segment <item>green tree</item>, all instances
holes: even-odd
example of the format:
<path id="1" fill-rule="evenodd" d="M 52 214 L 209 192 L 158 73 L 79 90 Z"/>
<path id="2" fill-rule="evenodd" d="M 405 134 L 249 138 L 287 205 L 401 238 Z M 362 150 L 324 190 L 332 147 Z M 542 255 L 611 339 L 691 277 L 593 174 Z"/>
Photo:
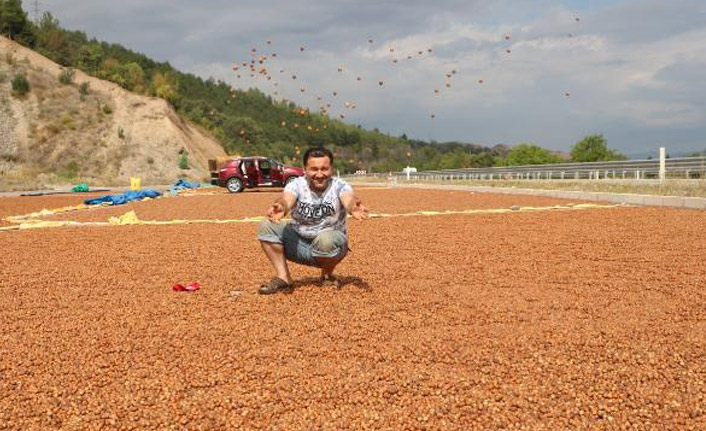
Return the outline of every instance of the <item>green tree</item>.
<path id="1" fill-rule="evenodd" d="M 145 74 L 140 65 L 136 62 L 130 62 L 122 65 L 119 60 L 109 57 L 102 61 L 101 67 L 96 74 L 98 77 L 109 80 L 130 91 L 141 94 L 147 94 L 147 84 Z"/>
<path id="2" fill-rule="evenodd" d="M 108 57 L 103 60 L 100 70 L 96 73 L 99 78 L 108 80 L 117 84 L 124 88 L 125 84 L 125 80 L 120 74 L 120 63 L 116 58 Z"/>
<path id="3" fill-rule="evenodd" d="M 22 8 L 21 0 L 3 0 L 0 4 L 0 32 L 4 35 L 12 39 L 16 39 L 18 35 L 22 34 L 27 28 L 29 23 L 26 12 Z"/>
<path id="4" fill-rule="evenodd" d="M 130 62 L 120 67 L 121 74 L 125 79 L 125 88 L 131 91 L 141 94 L 145 94 L 147 90 L 145 79 L 145 73 L 139 64 L 135 62 Z"/>
<path id="5" fill-rule="evenodd" d="M 607 141 L 602 134 L 595 134 L 587 136 L 573 145 L 570 152 L 572 161 L 577 162 L 593 162 L 600 161 L 623 160 L 627 159 L 626 156 L 614 150 L 609 149 L 607 145 Z"/>
<path id="6" fill-rule="evenodd" d="M 493 155 L 488 151 L 486 151 L 481 153 L 473 155 L 471 161 L 471 167 L 477 168 L 484 167 L 492 167 L 494 164 L 494 160 Z"/>
<path id="7" fill-rule="evenodd" d="M 157 72 L 153 74 L 150 85 L 150 95 L 162 98 L 173 104 L 178 100 L 178 83 L 175 76 L 170 73 Z"/>
<path id="8" fill-rule="evenodd" d="M 60 27 L 59 22 L 50 12 L 45 12 L 38 23 L 36 31 L 37 37 L 36 45 L 37 51 L 63 66 L 67 66 L 71 65 L 71 53 L 66 32 Z"/>
<path id="9" fill-rule="evenodd" d="M 512 148 L 504 159 L 503 164 L 508 166 L 529 165 L 543 164 L 560 163 L 563 161 L 560 157 L 547 150 L 536 145 L 528 144 L 521 144 Z"/>
<path id="10" fill-rule="evenodd" d="M 103 51 L 99 43 L 91 43 L 86 45 L 81 46 L 76 54 L 75 64 L 80 68 L 88 73 L 95 74 L 97 73 L 103 59 Z"/>

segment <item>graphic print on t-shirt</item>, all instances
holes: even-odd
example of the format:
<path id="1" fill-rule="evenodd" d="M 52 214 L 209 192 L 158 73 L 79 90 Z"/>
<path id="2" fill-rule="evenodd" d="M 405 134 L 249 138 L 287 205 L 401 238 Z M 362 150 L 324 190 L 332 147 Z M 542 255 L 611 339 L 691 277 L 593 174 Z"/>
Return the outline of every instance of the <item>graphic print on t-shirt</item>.
<path id="1" fill-rule="evenodd" d="M 316 222 L 335 214 L 336 210 L 334 204 L 329 202 L 325 202 L 320 204 L 314 204 L 303 202 L 299 202 L 297 206 L 296 211 L 301 221 L 312 222 Z M 305 224 L 311 224 L 310 222 Z"/>

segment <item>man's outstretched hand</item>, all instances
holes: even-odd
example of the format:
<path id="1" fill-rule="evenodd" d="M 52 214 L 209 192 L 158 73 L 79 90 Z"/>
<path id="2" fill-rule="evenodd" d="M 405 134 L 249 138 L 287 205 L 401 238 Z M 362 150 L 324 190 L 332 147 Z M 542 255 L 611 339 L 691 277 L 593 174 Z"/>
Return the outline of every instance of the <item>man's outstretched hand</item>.
<path id="1" fill-rule="evenodd" d="M 296 203 L 297 199 L 295 195 L 289 192 L 285 191 L 282 195 L 276 199 L 267 211 L 267 217 L 271 222 L 275 223 L 279 223 L 289 212 L 293 208 Z"/>
<path id="2" fill-rule="evenodd" d="M 274 202 L 267 212 L 267 216 L 270 221 L 274 223 L 279 223 L 286 214 L 285 208 L 283 204 L 279 202 Z"/>
<path id="3" fill-rule="evenodd" d="M 367 208 L 363 205 L 362 201 L 358 199 L 354 203 L 352 207 L 350 212 L 351 216 L 357 220 L 363 220 L 369 218 L 369 213 Z"/>

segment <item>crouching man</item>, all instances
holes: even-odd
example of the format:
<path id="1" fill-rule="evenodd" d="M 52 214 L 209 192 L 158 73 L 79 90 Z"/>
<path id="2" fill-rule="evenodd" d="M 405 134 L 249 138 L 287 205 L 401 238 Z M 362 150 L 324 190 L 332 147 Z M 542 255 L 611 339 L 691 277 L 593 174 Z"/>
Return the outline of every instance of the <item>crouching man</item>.
<path id="1" fill-rule="evenodd" d="M 275 269 L 276 276 L 260 287 L 259 294 L 269 294 L 292 290 L 292 281 L 287 262 L 288 260 L 301 264 L 321 268 L 321 284 L 340 287 L 340 282 L 333 274 L 333 270 L 346 256 L 348 249 L 348 243 L 346 222 L 348 213 L 357 220 L 368 219 L 368 212 L 361 200 L 355 195 L 351 186 L 339 178 L 333 178 L 333 155 L 327 148 L 309 148 L 305 153 L 303 159 L 305 175 L 289 183 L 284 190 L 267 211 L 268 220 L 264 220 L 260 225 L 258 235 L 263 250 Z M 280 222 L 290 211 L 292 220 L 288 222 Z"/>

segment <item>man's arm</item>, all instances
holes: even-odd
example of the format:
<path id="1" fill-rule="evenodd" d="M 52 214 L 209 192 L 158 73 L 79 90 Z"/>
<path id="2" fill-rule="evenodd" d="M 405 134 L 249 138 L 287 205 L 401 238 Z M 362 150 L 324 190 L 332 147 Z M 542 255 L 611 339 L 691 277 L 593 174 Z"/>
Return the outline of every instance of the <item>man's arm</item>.
<path id="1" fill-rule="evenodd" d="M 361 220 L 369 218 L 368 210 L 363 204 L 361 199 L 356 196 L 354 192 L 343 192 L 340 197 L 343 206 L 350 215 L 357 220 Z"/>
<path id="2" fill-rule="evenodd" d="M 267 216 L 269 220 L 275 223 L 279 223 L 283 217 L 285 217 L 291 210 L 295 204 L 297 199 L 294 193 L 284 191 L 282 195 L 275 200 L 267 212 Z"/>

